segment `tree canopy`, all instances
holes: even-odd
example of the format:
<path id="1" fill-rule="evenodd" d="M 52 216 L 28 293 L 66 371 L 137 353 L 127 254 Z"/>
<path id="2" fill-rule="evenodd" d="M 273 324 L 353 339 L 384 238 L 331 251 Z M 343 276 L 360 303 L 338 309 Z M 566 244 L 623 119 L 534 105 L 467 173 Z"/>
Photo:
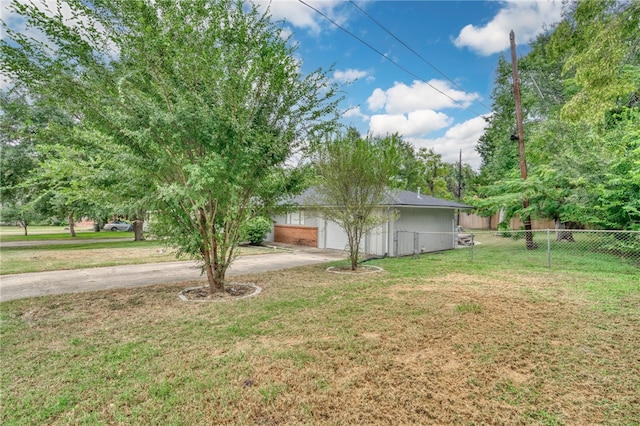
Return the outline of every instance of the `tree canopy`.
<path id="1" fill-rule="evenodd" d="M 356 270 L 360 254 L 362 238 L 371 230 L 388 220 L 391 211 L 380 207 L 389 196 L 394 188 L 401 184 L 398 175 L 400 168 L 400 158 L 398 148 L 401 139 L 396 134 L 385 137 L 361 137 L 355 129 L 351 128 L 344 134 L 339 135 L 317 146 L 313 154 L 313 162 L 317 178 L 315 189 L 315 199 L 309 200 L 321 211 L 322 216 L 337 223 L 347 233 L 350 256 L 351 268 Z"/>
<path id="2" fill-rule="evenodd" d="M 564 20 L 531 43 L 531 51 L 519 59 L 528 177 L 523 183 L 517 172 L 517 142 L 510 140 L 515 128 L 513 81 L 509 78 L 508 63 L 503 57 L 499 60 L 492 98 L 495 112 L 488 120 L 487 128 L 477 148 L 482 157 L 481 176 L 482 187 L 478 189 L 476 198 L 466 200 L 488 213 L 506 208 L 508 220 L 512 215 L 527 215 L 555 219 L 559 226 L 589 225 L 612 229 L 640 229 L 640 189 L 637 184 L 637 172 L 640 167 L 640 153 L 638 149 L 640 70 L 640 3 L 631 2 L 597 1 L 585 0 L 565 4 Z M 520 203 L 524 196 L 530 202 L 526 210 Z"/>
<path id="3" fill-rule="evenodd" d="M 303 77 L 293 47 L 281 35 L 280 28 L 254 7 L 247 9 L 241 1 L 221 0 L 157 1 L 106 0 L 94 3 L 68 0 L 63 3 L 75 18 L 67 19 L 60 11 L 43 12 L 36 6 L 13 1 L 11 7 L 47 36 L 41 42 L 13 31 L 4 24 L 8 37 L 0 43 L 1 70 L 36 93 L 45 93 L 62 101 L 61 106 L 84 124 L 104 134 L 114 143 L 131 151 L 130 165 L 144 171 L 149 193 L 155 194 L 154 216 L 155 230 L 183 252 L 201 260 L 212 292 L 223 291 L 226 271 L 233 258 L 243 224 L 295 190 L 300 181 L 298 171 L 286 165 L 290 156 L 307 142 L 320 138 L 336 126 L 336 90 L 321 69 Z"/>

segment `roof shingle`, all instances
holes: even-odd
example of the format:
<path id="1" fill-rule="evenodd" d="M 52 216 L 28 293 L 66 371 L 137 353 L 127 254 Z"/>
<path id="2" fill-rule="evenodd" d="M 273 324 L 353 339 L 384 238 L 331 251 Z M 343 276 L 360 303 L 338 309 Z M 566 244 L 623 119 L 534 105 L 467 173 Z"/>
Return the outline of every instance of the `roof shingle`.
<path id="1" fill-rule="evenodd" d="M 387 198 L 382 205 L 389 206 L 425 207 L 443 208 L 472 209 L 473 207 L 468 205 L 448 200 L 438 198 L 431 196 L 404 190 L 394 194 L 387 194 Z M 314 188 L 310 188 L 291 200 L 291 204 L 297 204 L 302 206 L 306 206 L 310 205 L 309 200 L 316 198 L 316 192 Z"/>

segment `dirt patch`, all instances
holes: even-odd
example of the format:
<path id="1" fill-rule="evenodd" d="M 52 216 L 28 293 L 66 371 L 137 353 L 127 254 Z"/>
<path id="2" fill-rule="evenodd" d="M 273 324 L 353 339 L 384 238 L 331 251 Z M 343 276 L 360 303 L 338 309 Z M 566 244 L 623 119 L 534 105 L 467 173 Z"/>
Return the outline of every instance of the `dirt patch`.
<path id="1" fill-rule="evenodd" d="M 208 286 L 189 287 L 179 293 L 179 298 L 184 301 L 193 302 L 226 302 L 249 297 L 255 296 L 260 293 L 262 289 L 254 284 L 244 283 L 231 283 L 224 286 L 224 291 L 211 294 L 209 290 Z"/>

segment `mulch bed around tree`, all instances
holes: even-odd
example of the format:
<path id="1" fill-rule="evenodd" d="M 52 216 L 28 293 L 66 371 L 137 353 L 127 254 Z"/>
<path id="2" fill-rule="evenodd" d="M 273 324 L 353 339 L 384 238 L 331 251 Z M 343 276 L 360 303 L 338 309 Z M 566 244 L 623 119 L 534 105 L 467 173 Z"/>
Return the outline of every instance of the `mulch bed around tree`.
<path id="1" fill-rule="evenodd" d="M 223 292 L 220 292 L 209 295 L 209 285 L 192 287 L 188 287 L 179 293 L 179 298 L 184 301 L 197 302 L 226 302 L 258 295 L 263 289 L 251 283 L 232 283 L 226 284 Z"/>
<path id="2" fill-rule="evenodd" d="M 378 273 L 384 271 L 382 268 L 376 266 L 370 265 L 360 265 L 353 271 L 350 266 L 333 266 L 326 269 L 327 272 L 339 274 L 350 274 L 354 275 L 365 274 L 371 274 Z"/>

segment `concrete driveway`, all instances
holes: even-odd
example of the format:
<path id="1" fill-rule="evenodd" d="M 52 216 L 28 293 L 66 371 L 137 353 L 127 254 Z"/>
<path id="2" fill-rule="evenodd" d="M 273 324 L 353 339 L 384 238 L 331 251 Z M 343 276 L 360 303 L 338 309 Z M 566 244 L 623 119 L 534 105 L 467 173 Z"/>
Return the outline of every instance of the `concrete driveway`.
<path id="1" fill-rule="evenodd" d="M 5 275 L 0 276 L 0 302 L 23 298 L 111 289 L 137 287 L 201 279 L 200 269 L 193 261 L 177 261 L 172 262 L 82 269 Z M 227 275 L 232 276 L 277 270 L 312 264 L 324 263 L 344 258 L 344 252 L 313 249 L 299 249 L 291 251 L 240 257 L 233 262 Z"/>

